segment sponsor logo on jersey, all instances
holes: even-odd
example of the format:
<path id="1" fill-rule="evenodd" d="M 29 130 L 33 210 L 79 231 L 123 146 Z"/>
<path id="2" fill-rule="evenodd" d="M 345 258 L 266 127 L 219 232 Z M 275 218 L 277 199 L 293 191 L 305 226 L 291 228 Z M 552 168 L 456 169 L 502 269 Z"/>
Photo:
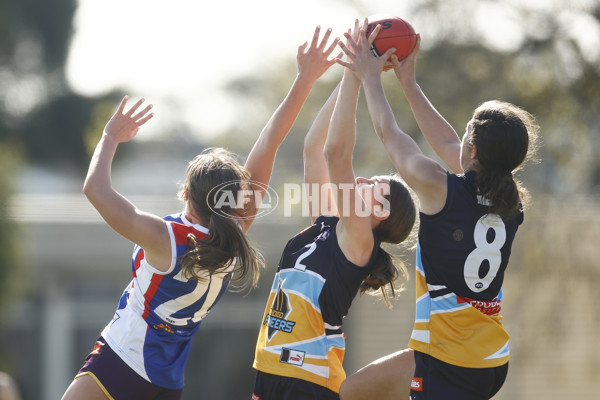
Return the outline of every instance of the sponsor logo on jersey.
<path id="1" fill-rule="evenodd" d="M 457 296 L 457 304 L 465 303 L 469 303 L 473 307 L 482 313 L 489 316 L 498 315 L 501 310 L 500 300 L 497 298 L 491 301 L 483 301 L 473 300 L 465 297 Z"/>
<path id="2" fill-rule="evenodd" d="M 422 378 L 418 377 L 413 377 L 412 381 L 411 382 L 411 390 L 416 391 L 423 391 L 423 389 Z"/>
<path id="3" fill-rule="evenodd" d="M 319 240 L 324 241 L 330 236 L 330 233 L 329 228 L 328 230 L 321 232 L 315 239 L 315 240 Z"/>
<path id="4" fill-rule="evenodd" d="M 277 332 L 281 331 L 287 333 L 291 333 L 296 322 L 286 319 L 291 311 L 291 307 L 288 296 L 283 290 L 280 283 L 279 287 L 270 311 L 266 316 L 263 324 L 268 326 L 268 342 L 272 339 Z"/>
<path id="5" fill-rule="evenodd" d="M 305 352 L 291 349 L 287 348 L 282 348 L 282 350 L 280 358 L 280 362 L 286 363 L 298 366 L 302 366 L 304 361 L 305 356 Z"/>
<path id="6" fill-rule="evenodd" d="M 163 323 L 157 325 L 153 325 L 153 328 L 156 330 L 163 331 L 172 334 L 174 334 L 174 332 L 170 325 Z"/>

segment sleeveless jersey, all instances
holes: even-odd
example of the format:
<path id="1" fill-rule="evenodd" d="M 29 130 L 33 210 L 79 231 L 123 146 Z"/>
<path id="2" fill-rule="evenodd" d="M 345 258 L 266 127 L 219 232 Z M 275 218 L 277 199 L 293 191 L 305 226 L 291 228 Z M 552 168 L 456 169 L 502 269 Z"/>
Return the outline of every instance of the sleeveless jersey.
<path id="1" fill-rule="evenodd" d="M 342 364 L 345 351 L 345 336 L 342 330 L 342 319 L 347 313 L 363 279 L 370 273 L 380 244 L 376 241 L 370 261 L 365 267 L 360 267 L 347 260 L 337 243 L 336 228 L 339 218 L 321 216 L 310 226 L 289 241 L 283 252 L 263 317 L 255 352 L 254 368 L 266 373 L 300 379 L 317 384 L 337 392 L 345 376 Z"/>
<path id="2" fill-rule="evenodd" d="M 446 203 L 442 211 L 435 215 L 420 214 L 420 222 L 416 266 L 416 310 L 415 323 L 409 344 L 410 348 L 430 355 L 444 362 L 461 367 L 484 368 L 500 366 L 509 361 L 509 336 L 501 323 L 500 304 L 503 296 L 501 288 L 513 241 L 518 227 L 523 222 L 523 213 L 519 212 L 504 221 L 497 214 L 488 214 L 486 201 L 478 196 L 474 171 L 463 175 L 448 174 L 448 190 Z"/>
<path id="3" fill-rule="evenodd" d="M 152 383 L 168 389 L 178 389 L 184 386 L 184 369 L 189 353 L 192 338 L 202 320 L 224 293 L 228 284 L 225 273 L 206 275 L 206 281 L 185 278 L 181 270 L 180 257 L 188 251 L 187 242 L 187 234 L 192 233 L 199 239 L 205 239 L 210 234 L 205 227 L 189 222 L 182 213 L 164 218 L 171 240 L 172 256 L 171 265 L 168 271 L 164 272 L 155 269 L 146 260 L 143 249 L 136 245 L 132 256 L 132 270 L 133 278 L 121 297 L 112 321 L 105 327 L 101 334 L 113 350 L 135 371 L 141 376 Z"/>

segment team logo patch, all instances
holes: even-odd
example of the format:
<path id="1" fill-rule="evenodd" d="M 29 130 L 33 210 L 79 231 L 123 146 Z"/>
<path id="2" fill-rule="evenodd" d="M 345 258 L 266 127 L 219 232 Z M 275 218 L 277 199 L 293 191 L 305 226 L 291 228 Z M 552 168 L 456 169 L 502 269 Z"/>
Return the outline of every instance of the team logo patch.
<path id="1" fill-rule="evenodd" d="M 464 234 L 462 230 L 460 229 L 456 229 L 453 233 L 453 239 L 457 242 L 459 242 L 463 240 L 464 236 Z"/>
<path id="2" fill-rule="evenodd" d="M 280 362 L 286 363 L 298 366 L 302 366 L 304 361 L 305 356 L 305 352 L 286 348 L 283 348 L 281 353 Z"/>
<path id="3" fill-rule="evenodd" d="M 418 377 L 413 377 L 412 381 L 411 382 L 411 390 L 416 391 L 423 391 L 423 387 L 422 378 Z"/>
<path id="4" fill-rule="evenodd" d="M 257 395 L 253 393 L 252 396 L 251 400 L 260 400 L 260 396 Z"/>
<path id="5" fill-rule="evenodd" d="M 291 333 L 296 322 L 285 319 L 291 312 L 288 295 L 282 290 L 282 283 L 280 283 L 279 287 L 270 311 L 266 316 L 263 324 L 268 326 L 267 336 L 269 341 L 273 338 L 276 333 L 280 331 L 287 333 Z"/>
<path id="6" fill-rule="evenodd" d="M 324 241 L 330 236 L 330 232 L 329 229 L 324 231 L 323 231 L 315 238 L 315 242 L 317 240 Z"/>

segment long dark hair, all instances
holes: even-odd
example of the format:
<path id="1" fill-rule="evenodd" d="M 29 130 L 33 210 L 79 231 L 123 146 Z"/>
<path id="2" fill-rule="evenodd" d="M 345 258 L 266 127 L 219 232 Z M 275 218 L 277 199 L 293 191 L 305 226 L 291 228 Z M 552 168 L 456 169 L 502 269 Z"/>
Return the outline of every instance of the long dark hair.
<path id="1" fill-rule="evenodd" d="M 227 204 L 220 204 L 217 211 L 216 196 L 211 196 L 219 185 L 227 184 L 227 189 L 235 199 L 241 190 L 245 189 L 245 183 L 249 178 L 249 174 L 235 158 L 233 154 L 221 148 L 209 148 L 197 156 L 188 164 L 185 180 L 179 191 L 179 198 L 193 207 L 193 211 L 207 223 L 210 237 L 201 240 L 192 234 L 188 235 L 188 250 L 181 258 L 183 274 L 188 279 L 206 280 L 206 274 L 227 273 L 232 265 L 236 266 L 228 279 L 238 282 L 240 290 L 255 286 L 259 277 L 260 267 L 263 263 L 261 254 L 252 246 L 236 219 L 241 211 Z"/>
<path id="2" fill-rule="evenodd" d="M 416 209 L 413 197 L 407 188 L 397 176 L 389 176 L 390 184 L 390 194 L 385 196 L 390 206 L 390 213 L 388 217 L 380 222 L 374 232 L 378 239 L 383 243 L 397 244 L 402 242 L 410 236 L 416 220 Z M 403 290 L 409 275 L 404 263 L 380 246 L 375 260 L 375 264 L 371 272 L 361 283 L 360 294 L 368 292 L 381 294 L 387 306 L 391 308 L 390 297 L 396 297 L 397 292 Z M 401 272 L 403 279 L 399 285 L 397 280 Z"/>
<path id="3" fill-rule="evenodd" d="M 526 111 L 510 103 L 494 100 L 481 104 L 475 111 L 471 121 L 472 133 L 470 141 L 477 148 L 477 158 L 480 168 L 477 173 L 476 182 L 480 195 L 488 200 L 490 213 L 498 214 L 503 218 L 507 218 L 526 204 L 529 198 L 528 192 L 512 174 L 528 159 L 533 158 L 536 147 L 538 127 L 533 116 Z"/>

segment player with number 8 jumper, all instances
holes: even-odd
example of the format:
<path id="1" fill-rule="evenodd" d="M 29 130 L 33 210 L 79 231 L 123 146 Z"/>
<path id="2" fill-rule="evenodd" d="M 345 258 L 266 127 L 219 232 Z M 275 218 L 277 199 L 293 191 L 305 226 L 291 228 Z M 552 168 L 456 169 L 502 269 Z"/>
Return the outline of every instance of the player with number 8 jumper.
<path id="1" fill-rule="evenodd" d="M 261 257 L 245 236 L 256 215 L 258 203 L 264 194 L 270 178 L 277 149 L 289 131 L 316 81 L 336 60 L 328 58 L 337 44 L 337 39 L 328 45 L 330 30 L 325 34 L 321 44 L 316 43 L 321 29 L 316 27 L 311 45 L 306 42 L 297 49 L 298 72 L 288 94 L 263 129 L 243 166 L 226 149 L 207 149 L 189 163 L 179 197 L 185 203 L 183 212 L 162 218 L 139 210 L 111 186 L 111 164 L 119 143 L 130 141 L 144 124 L 153 117 L 151 105 L 143 106 L 143 98 L 126 110 L 127 96 L 123 99 L 118 109 L 106 126 L 91 161 L 83 192 L 108 224 L 118 233 L 135 244 L 131 265 L 133 278 L 120 299 L 113 319 L 104 329 L 93 350 L 65 393 L 62 399 L 173 400 L 181 398 L 184 384 L 184 369 L 190 350 L 191 341 L 202 321 L 224 293 L 232 280 L 240 281 L 242 287 L 254 287 L 257 281 Z M 214 189 L 224 185 L 235 200 L 251 191 L 248 200 L 220 206 Z"/>
<path id="2" fill-rule="evenodd" d="M 370 52 L 365 32 L 361 32 L 359 40 L 349 40 L 349 46 L 341 45 L 350 60 L 340 62 L 352 71 L 362 81 L 369 111 L 375 128 L 398 172 L 417 195 L 420 203 L 420 218 L 416 265 L 416 312 L 414 326 L 408 347 L 414 350 L 415 372 L 410 384 L 412 399 L 478 400 L 491 398 L 501 387 L 507 374 L 509 355 L 509 336 L 501 321 L 502 284 L 517 229 L 523 221 L 523 208 L 528 193 L 512 175 L 534 153 L 538 127 L 530 114 L 515 105 L 500 101 L 487 101 L 476 108 L 461 141 L 455 131 L 430 103 L 416 82 L 416 60 L 420 39 L 411 55 L 400 63 L 390 50 L 378 58 Z M 410 367 L 410 351 L 396 354 L 368 365 L 347 380 L 342 389 L 342 399 L 399 398 L 406 396 L 409 387 L 401 388 L 392 381 L 408 374 L 400 366 Z M 391 62 L 422 133 L 437 154 L 450 168 L 450 172 L 437 162 L 425 156 L 414 140 L 399 128 L 385 95 L 380 74 L 389 56 Z M 376 395 L 368 388 L 388 388 L 389 392 Z"/>

